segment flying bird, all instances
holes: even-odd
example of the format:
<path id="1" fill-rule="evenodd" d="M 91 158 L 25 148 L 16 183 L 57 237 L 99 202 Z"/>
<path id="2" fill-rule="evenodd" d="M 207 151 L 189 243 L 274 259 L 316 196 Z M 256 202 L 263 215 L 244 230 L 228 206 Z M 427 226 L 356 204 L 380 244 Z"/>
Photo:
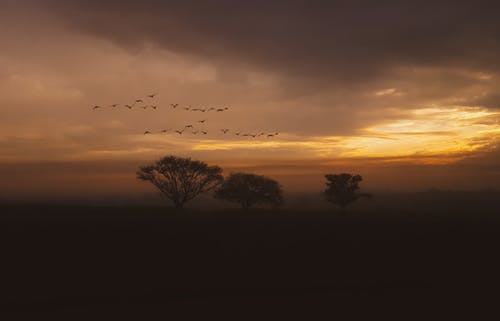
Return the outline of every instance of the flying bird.
<path id="1" fill-rule="evenodd" d="M 206 119 L 197 121 L 198 123 L 202 123 L 202 124 L 206 122 L 204 121 L 208 120 Z"/>
<path id="2" fill-rule="evenodd" d="M 175 132 L 179 133 L 177 134 L 181 134 L 185 131 L 183 130 L 175 130 Z"/>
<path id="3" fill-rule="evenodd" d="M 221 131 L 225 134 L 230 130 L 228 129 L 221 129 Z"/>
<path id="4" fill-rule="evenodd" d="M 137 99 L 136 98 L 135 103 L 143 103 L 145 102 L 141 99 Z"/>
<path id="5" fill-rule="evenodd" d="M 114 108 L 118 106 L 120 104 L 113 104 L 109 106 L 112 107 Z"/>
<path id="6" fill-rule="evenodd" d="M 131 109 L 133 108 L 133 106 L 126 104 L 128 105 L 125 105 L 126 108 Z"/>
<path id="7" fill-rule="evenodd" d="M 150 107 L 156 110 L 157 108 L 157 106 L 155 105 L 150 105 Z"/>
<path id="8" fill-rule="evenodd" d="M 170 129 L 171 128 L 167 129 L 163 129 L 161 132 L 163 133 L 167 133 Z"/>
<path id="9" fill-rule="evenodd" d="M 149 96 L 147 97 L 153 98 L 159 93 L 154 93 L 146 96 Z"/>
<path id="10" fill-rule="evenodd" d="M 100 106 L 96 105 L 95 106 L 94 105 L 92 109 L 95 110 L 101 108 Z"/>
<path id="11" fill-rule="evenodd" d="M 169 105 L 173 107 L 171 108 L 175 108 L 174 109 L 178 107 L 179 104 L 177 103 L 173 103 L 175 104 L 171 104 Z"/>
<path id="12" fill-rule="evenodd" d="M 207 131 L 205 131 L 201 130 L 201 133 L 205 135 L 207 134 Z"/>
<path id="13" fill-rule="evenodd" d="M 193 125 L 186 125 L 184 128 L 184 129 L 189 128 L 193 128 Z"/>
<path id="14" fill-rule="evenodd" d="M 185 107 L 182 109 L 186 110 L 190 110 L 190 107 Z"/>
<path id="15" fill-rule="evenodd" d="M 150 131 L 146 131 L 145 130 L 144 135 L 151 134 L 151 132 Z"/>

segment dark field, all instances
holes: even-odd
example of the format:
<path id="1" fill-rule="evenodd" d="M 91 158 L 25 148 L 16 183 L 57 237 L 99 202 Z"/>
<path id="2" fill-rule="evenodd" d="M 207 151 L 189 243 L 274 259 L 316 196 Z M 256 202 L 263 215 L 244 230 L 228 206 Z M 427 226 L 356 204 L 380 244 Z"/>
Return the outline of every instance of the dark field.
<path id="1" fill-rule="evenodd" d="M 359 316 L 393 315 L 404 320 L 415 316 L 444 318 L 453 315 L 492 313 L 497 303 L 500 281 L 500 265 L 497 260 L 500 241 L 500 219 L 493 210 L 480 214 L 471 209 L 456 216 L 451 213 L 380 212 L 367 210 L 353 210 L 344 215 L 327 211 L 260 210 L 245 212 L 238 210 L 175 211 L 164 207 L 97 207 L 36 205 L 30 206 L 4 205 L 0 217 L 2 244 L 2 278 L 1 293 L 3 306 L 18 313 L 55 313 L 67 316 L 68 320 L 137 315 L 141 317 L 159 313 L 165 316 L 204 317 L 213 314 L 229 316 L 234 319 L 278 319 L 294 316 L 303 319 L 314 319 L 320 315 L 336 316 L 340 315 Z"/>

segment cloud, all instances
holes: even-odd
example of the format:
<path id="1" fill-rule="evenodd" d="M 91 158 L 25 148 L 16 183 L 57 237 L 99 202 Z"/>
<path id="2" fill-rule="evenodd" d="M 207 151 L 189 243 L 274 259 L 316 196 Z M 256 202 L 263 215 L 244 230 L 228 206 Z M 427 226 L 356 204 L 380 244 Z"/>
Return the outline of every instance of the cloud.
<path id="1" fill-rule="evenodd" d="M 47 1 L 46 8 L 76 30 L 108 39 L 134 50 L 148 43 L 155 43 L 169 50 L 207 57 L 216 61 L 231 60 L 239 64 L 249 64 L 314 82 L 356 83 L 383 76 L 397 66 L 455 67 L 497 71 L 499 66 L 497 58 L 500 46 L 496 39 L 500 24 L 495 13 L 499 5 L 492 1 L 457 1 L 445 0 L 416 2 L 404 1 L 288 1 L 284 0 L 237 2 L 225 0 L 196 2 L 190 1 L 70 1 Z"/>

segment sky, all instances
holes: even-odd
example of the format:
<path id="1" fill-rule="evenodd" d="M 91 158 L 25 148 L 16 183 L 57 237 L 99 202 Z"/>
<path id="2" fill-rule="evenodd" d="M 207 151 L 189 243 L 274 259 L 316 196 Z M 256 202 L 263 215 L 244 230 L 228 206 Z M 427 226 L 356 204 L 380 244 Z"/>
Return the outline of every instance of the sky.
<path id="1" fill-rule="evenodd" d="M 222 166 L 226 174 L 232 171 L 249 171 L 278 178 L 288 190 L 321 190 L 324 185 L 323 174 L 347 171 L 363 174 L 366 188 L 378 190 L 466 189 L 499 188 L 500 166 L 498 147 L 500 136 L 500 21 L 496 15 L 500 6 L 493 1 L 262 1 L 107 1 L 5 0 L 0 11 L 0 169 L 0 197 L 18 197 L 152 192 L 150 188 L 135 179 L 136 167 L 170 154 L 191 157 Z M 138 99 L 157 106 L 157 110 L 122 107 Z M 173 133 L 191 123 L 208 134 Z M 186 108 L 229 108 L 223 112 L 194 112 L 181 109 Z M 251 134 L 267 133 L 258 137 L 236 136 L 236 132 Z"/>

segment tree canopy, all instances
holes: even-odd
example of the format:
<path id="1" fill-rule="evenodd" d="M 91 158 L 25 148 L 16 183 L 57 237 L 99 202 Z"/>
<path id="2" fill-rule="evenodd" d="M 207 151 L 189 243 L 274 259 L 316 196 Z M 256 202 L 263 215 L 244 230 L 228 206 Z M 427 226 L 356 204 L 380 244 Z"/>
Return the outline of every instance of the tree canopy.
<path id="1" fill-rule="evenodd" d="M 245 209 L 247 209 L 255 204 L 264 203 L 275 205 L 280 205 L 283 201 L 282 190 L 278 182 L 270 178 L 260 175 L 241 173 L 233 173 L 226 178 L 222 184 L 216 191 L 215 196 L 216 198 L 238 203 Z"/>
<path id="2" fill-rule="evenodd" d="M 151 165 L 141 166 L 137 172 L 137 178 L 141 180 L 150 182 L 161 191 L 163 195 L 174 203 L 175 207 L 182 208 L 184 204 L 201 194 L 217 188 L 223 182 L 222 169 L 217 166 L 210 166 L 204 162 L 173 156 L 167 156 L 160 159 Z"/>
<path id="3" fill-rule="evenodd" d="M 354 175 L 346 173 L 342 173 L 340 174 L 329 174 L 325 175 L 326 181 L 327 179 L 325 194 L 327 200 L 343 208 L 359 199 L 361 197 L 366 197 L 370 194 L 360 193 L 358 192 L 360 188 L 359 183 L 363 180 L 361 175 Z"/>

